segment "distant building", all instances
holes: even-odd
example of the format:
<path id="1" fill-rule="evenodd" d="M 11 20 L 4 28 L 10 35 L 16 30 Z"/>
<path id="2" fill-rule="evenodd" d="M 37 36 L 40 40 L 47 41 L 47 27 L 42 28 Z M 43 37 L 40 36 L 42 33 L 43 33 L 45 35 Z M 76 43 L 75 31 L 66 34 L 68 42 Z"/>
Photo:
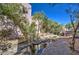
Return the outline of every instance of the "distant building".
<path id="1" fill-rule="evenodd" d="M 69 29 L 64 26 L 63 26 L 61 31 L 60 34 L 64 36 L 71 36 L 73 34 L 72 29 L 72 28 Z"/>

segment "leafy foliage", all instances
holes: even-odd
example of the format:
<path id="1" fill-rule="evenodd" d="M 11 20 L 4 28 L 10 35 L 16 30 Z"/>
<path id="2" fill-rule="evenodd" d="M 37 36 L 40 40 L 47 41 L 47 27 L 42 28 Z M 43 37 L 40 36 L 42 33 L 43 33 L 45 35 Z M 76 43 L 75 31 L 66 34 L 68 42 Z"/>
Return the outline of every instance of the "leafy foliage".
<path id="1" fill-rule="evenodd" d="M 46 32 L 47 34 L 47 32 L 56 34 L 60 34 L 58 33 L 62 30 L 61 29 L 62 26 L 56 22 L 49 19 L 48 18 L 44 13 L 38 12 L 39 13 L 35 13 L 33 16 L 34 21 L 35 20 L 39 20 L 39 23 L 41 20 L 41 28 L 40 28 L 42 32 Z"/>
<path id="2" fill-rule="evenodd" d="M 70 23 L 66 24 L 65 27 L 69 29 L 72 28 L 72 24 Z"/>
<path id="3" fill-rule="evenodd" d="M 19 8 L 23 6 L 20 4 L 14 4 L 16 3 L 12 4 L 7 4 L 3 3 L 5 4 L 0 4 L 0 15 L 6 16 L 11 20 L 14 22 L 15 26 L 18 26 L 21 30 L 25 38 L 26 37 L 28 36 L 26 35 L 28 31 L 27 32 L 28 27 L 27 29 L 28 25 L 28 23 L 24 20 L 26 19 L 22 17 L 21 8 Z M 0 20 L 1 20 L 1 19 L 0 18 Z M 6 33 L 7 33 L 7 32 L 6 31 Z"/>

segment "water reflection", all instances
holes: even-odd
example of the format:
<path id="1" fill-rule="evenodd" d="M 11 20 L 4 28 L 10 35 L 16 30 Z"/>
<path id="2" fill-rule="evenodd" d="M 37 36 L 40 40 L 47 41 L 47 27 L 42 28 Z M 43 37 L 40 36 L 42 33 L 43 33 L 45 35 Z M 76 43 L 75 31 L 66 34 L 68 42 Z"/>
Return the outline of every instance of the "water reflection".
<path id="1" fill-rule="evenodd" d="M 37 45 L 39 46 L 36 51 L 36 55 L 41 55 L 43 51 L 47 46 L 47 44 L 45 43 L 43 44 Z"/>

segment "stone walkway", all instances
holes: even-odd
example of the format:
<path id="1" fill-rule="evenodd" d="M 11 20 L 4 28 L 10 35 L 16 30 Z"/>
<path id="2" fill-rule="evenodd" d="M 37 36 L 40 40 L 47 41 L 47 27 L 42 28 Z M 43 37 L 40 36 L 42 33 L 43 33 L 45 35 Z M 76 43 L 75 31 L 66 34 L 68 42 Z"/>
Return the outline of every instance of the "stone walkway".
<path id="1" fill-rule="evenodd" d="M 41 54 L 44 55 L 70 55 L 71 53 L 71 51 L 68 46 L 68 42 L 67 42 L 62 39 L 58 40 L 56 42 L 52 42 L 48 43 L 48 46 L 43 50 Z"/>

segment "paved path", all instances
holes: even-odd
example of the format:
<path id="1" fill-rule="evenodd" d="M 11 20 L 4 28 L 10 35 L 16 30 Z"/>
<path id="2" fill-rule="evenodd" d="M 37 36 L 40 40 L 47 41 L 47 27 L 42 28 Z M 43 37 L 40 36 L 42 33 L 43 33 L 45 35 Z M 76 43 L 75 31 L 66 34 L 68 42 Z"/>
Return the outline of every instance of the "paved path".
<path id="1" fill-rule="evenodd" d="M 57 42 L 52 42 L 48 43 L 47 49 L 46 47 L 42 52 L 42 55 L 68 55 L 72 52 L 71 51 L 68 46 L 68 42 L 63 40 L 64 39 L 60 39 L 60 40 L 55 41 Z"/>

